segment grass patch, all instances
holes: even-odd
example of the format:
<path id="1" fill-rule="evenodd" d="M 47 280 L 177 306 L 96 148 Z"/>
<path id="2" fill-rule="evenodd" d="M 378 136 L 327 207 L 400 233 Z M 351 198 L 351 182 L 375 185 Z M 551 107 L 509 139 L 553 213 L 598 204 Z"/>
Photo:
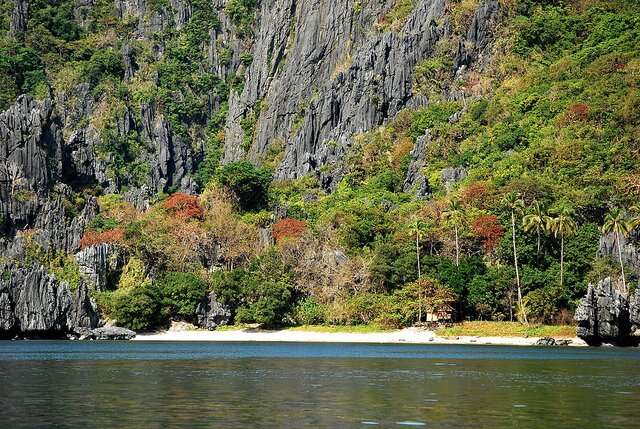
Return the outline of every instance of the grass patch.
<path id="1" fill-rule="evenodd" d="M 511 337 L 543 337 L 547 336 L 554 337 L 576 337 L 576 327 L 564 325 L 558 326 L 553 326 L 537 324 L 532 324 L 528 327 L 516 322 L 498 322 L 476 321 L 474 322 L 464 322 L 449 328 L 440 329 L 435 332 L 440 336 L 471 336 L 486 337 L 490 336 Z"/>
<path id="2" fill-rule="evenodd" d="M 248 327 L 247 325 L 239 324 L 237 325 L 231 325 L 217 326 L 215 330 L 218 331 L 237 331 L 242 330 Z"/>
<path id="3" fill-rule="evenodd" d="M 343 325 L 308 325 L 290 328 L 287 330 L 294 331 L 312 332 L 333 333 L 370 333 L 387 332 L 391 330 L 374 324 L 369 324 L 365 325 L 351 325 L 347 326 Z"/>

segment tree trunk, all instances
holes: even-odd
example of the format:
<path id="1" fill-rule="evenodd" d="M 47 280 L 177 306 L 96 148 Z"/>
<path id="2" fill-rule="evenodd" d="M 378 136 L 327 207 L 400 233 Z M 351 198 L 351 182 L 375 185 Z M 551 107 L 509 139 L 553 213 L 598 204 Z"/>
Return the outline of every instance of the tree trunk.
<path id="1" fill-rule="evenodd" d="M 619 259 L 621 268 L 623 284 L 623 293 L 627 293 L 626 283 L 625 279 L 624 266 L 622 259 L 621 245 L 620 242 L 619 237 L 617 231 L 614 235 L 614 241 L 617 241 L 619 254 Z"/>
<path id="2" fill-rule="evenodd" d="M 561 231 L 561 246 L 560 273 L 560 287 L 562 290 L 563 286 L 563 273 L 564 245 L 564 235 Z"/>
<path id="3" fill-rule="evenodd" d="M 417 260 L 418 276 L 419 298 L 419 314 L 418 323 L 420 323 L 422 318 L 422 289 L 421 284 L 419 280 L 421 276 L 420 254 L 419 251 L 419 233 L 416 229 L 416 250 Z"/>
<path id="4" fill-rule="evenodd" d="M 519 271 L 518 267 L 516 246 L 515 227 L 515 215 L 513 210 L 511 211 L 512 229 L 512 239 L 513 245 L 514 261 L 516 276 L 516 281 L 518 297 L 518 303 L 522 317 L 523 322 L 528 325 L 527 318 L 522 299 L 521 287 L 520 286 Z"/>
<path id="5" fill-rule="evenodd" d="M 416 248 L 417 262 L 418 274 L 418 278 L 422 277 L 421 276 L 421 266 L 420 262 L 419 243 L 419 234 L 417 230 L 416 232 Z"/>
<path id="6" fill-rule="evenodd" d="M 456 266 L 459 266 L 459 254 L 458 235 L 458 231 L 457 224 L 454 225 L 455 233 L 455 238 L 456 256 Z"/>

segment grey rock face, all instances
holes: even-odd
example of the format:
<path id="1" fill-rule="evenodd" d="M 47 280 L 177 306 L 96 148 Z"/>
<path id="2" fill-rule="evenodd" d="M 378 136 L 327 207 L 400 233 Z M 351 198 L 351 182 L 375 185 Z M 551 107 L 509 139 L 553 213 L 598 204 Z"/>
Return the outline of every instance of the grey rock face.
<path id="1" fill-rule="evenodd" d="M 225 162 L 247 157 L 258 162 L 271 144 L 278 142 L 284 146 L 284 157 L 276 173 L 278 178 L 299 178 L 325 165 L 335 168 L 340 174 L 339 162 L 350 149 L 352 135 L 374 128 L 390 120 L 405 106 L 424 105 L 426 100 L 415 100 L 412 93 L 413 75 L 416 64 L 432 55 L 436 43 L 448 34 L 448 22 L 445 18 L 447 2 L 443 0 L 418 0 L 402 31 L 395 32 L 374 30 L 381 15 L 389 11 L 393 4 L 382 0 L 371 0 L 356 8 L 354 2 L 346 0 L 319 3 L 290 0 L 268 0 L 262 2 L 252 52 L 254 60 L 247 71 L 244 92 L 231 96 L 226 137 Z M 490 30 L 499 13 L 498 1 L 492 0 L 484 2 L 477 12 L 467 35 L 467 43 L 461 44 L 459 68 L 468 67 L 481 57 L 492 35 Z M 239 121 L 259 110 L 259 119 L 252 147 L 247 154 L 242 147 L 244 132 Z M 325 182 L 331 183 L 336 181 L 324 177 Z"/>
<path id="2" fill-rule="evenodd" d="M 640 275 L 640 254 L 635 246 L 630 241 L 630 239 L 637 239 L 637 235 L 632 235 L 629 239 L 622 236 L 619 237 L 623 262 L 627 266 L 631 268 L 637 275 Z M 614 234 L 608 234 L 601 237 L 599 247 L 597 253 L 597 258 L 603 258 L 609 255 L 613 255 L 617 261 L 618 257 L 618 242 L 614 240 Z"/>
<path id="3" fill-rule="evenodd" d="M 468 174 L 465 168 L 461 166 L 454 168 L 450 167 L 445 169 L 441 172 L 441 176 L 443 184 L 443 188 L 448 192 L 452 192 L 454 184 L 465 179 L 468 175 Z"/>
<path id="4" fill-rule="evenodd" d="M 29 2 L 25 0 L 14 0 L 14 6 L 9 27 L 9 38 L 16 39 L 19 35 L 19 33 L 26 31 L 27 27 L 27 23 L 29 6 Z"/>
<path id="5" fill-rule="evenodd" d="M 79 265 L 81 274 L 94 286 L 97 291 L 106 291 L 110 286 L 110 274 L 119 270 L 124 266 L 124 258 L 117 246 L 110 244 L 102 244 L 100 245 L 88 247 L 76 254 L 76 259 Z"/>
<path id="6" fill-rule="evenodd" d="M 198 304 L 196 311 L 197 319 L 197 326 L 211 330 L 214 330 L 216 327 L 225 325 L 230 321 L 231 313 L 228 307 L 218 301 L 215 293 L 210 293 L 202 302 Z"/>
<path id="7" fill-rule="evenodd" d="M 629 302 L 628 297 L 613 286 L 610 277 L 598 283 L 596 287 L 589 285 L 587 295 L 581 299 L 574 318 L 578 322 L 577 335 L 591 345 L 598 345 L 604 343 L 619 345 L 627 345 L 630 341 L 631 326 L 629 315 Z"/>
<path id="8" fill-rule="evenodd" d="M 89 297 L 86 284 L 81 283 L 76 291 L 72 293 L 67 282 L 60 283 L 55 276 L 49 274 L 42 268 L 25 269 L 21 268 L 12 270 L 10 280 L 0 282 L 0 337 L 7 337 L 15 335 L 24 336 L 62 336 L 79 328 L 93 328 L 98 326 L 98 316 L 95 306 Z"/>
<path id="9" fill-rule="evenodd" d="M 258 100 L 264 99 L 269 107 L 261 115 L 253 146 L 249 155 L 256 160 L 273 141 L 282 141 L 285 147 L 284 158 L 276 174 L 280 178 L 297 178 L 314 171 L 320 166 L 334 164 L 342 158 L 351 144 L 350 138 L 353 134 L 373 128 L 397 113 L 411 97 L 412 73 L 416 63 L 431 52 L 435 43 L 445 32 L 445 28 L 433 23 L 445 12 L 445 1 L 419 1 L 401 34 L 388 32 L 370 33 L 363 30 L 373 27 L 380 14 L 388 10 L 387 3 L 379 0 L 367 2 L 358 14 L 352 1 L 344 0 L 322 3 L 268 0 L 261 3 L 260 25 L 253 48 L 254 61 L 247 72 L 247 81 L 243 93 L 231 99 L 225 161 L 245 157 L 241 148 L 243 132 L 236 118 L 246 117 Z M 295 34 L 290 34 L 291 23 L 295 21 Z"/>
<path id="10" fill-rule="evenodd" d="M 629 301 L 629 317 L 631 326 L 631 330 L 634 335 L 638 336 L 640 333 L 640 288 L 635 288 L 637 289 L 633 292 Z"/>
<path id="11" fill-rule="evenodd" d="M 427 197 L 431 195 L 431 189 L 429 185 L 428 179 L 424 177 L 423 170 L 426 165 L 425 159 L 426 155 L 426 150 L 430 143 L 431 134 L 429 130 L 424 135 L 417 138 L 416 143 L 411 153 L 411 160 L 403 186 L 403 191 L 408 192 L 415 188 L 415 195 L 418 197 Z"/>

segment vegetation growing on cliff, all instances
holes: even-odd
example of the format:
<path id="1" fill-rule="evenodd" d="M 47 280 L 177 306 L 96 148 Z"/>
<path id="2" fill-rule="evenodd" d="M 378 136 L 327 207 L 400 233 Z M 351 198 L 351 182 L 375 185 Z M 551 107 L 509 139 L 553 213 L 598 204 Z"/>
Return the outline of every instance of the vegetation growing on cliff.
<path id="1" fill-rule="evenodd" d="M 143 43 L 133 37 L 132 24 L 101 3 L 92 13 L 85 29 L 75 24 L 71 3 L 62 0 L 34 15 L 20 40 L 3 40 L 0 45 L 0 108 L 6 108 L 19 93 L 45 94 L 86 84 L 101 110 L 82 122 L 100 132 L 101 142 L 96 151 L 121 190 L 142 184 L 148 173 L 141 135 L 121 124 L 138 120 L 143 105 L 161 109 L 173 138 L 202 150 L 193 177 L 202 190 L 198 196 L 180 193 L 168 186 L 147 211 L 141 212 L 115 194 L 99 197 L 101 213 L 89 226 L 81 247 L 110 243 L 120 247 L 127 260 L 108 290 L 97 297 L 104 314 L 133 329 L 147 329 L 174 317 L 194 321 L 196 304 L 211 290 L 231 308 L 234 322 L 269 324 L 374 324 L 399 327 L 421 322 L 441 306 L 450 306 L 458 318 L 566 323 L 589 281 L 624 272 L 622 287 L 638 281 L 620 260 L 594 259 L 602 231 L 626 235 L 638 224 L 619 226 L 639 213 L 632 207 L 640 196 L 640 15 L 634 1 L 503 1 L 504 24 L 500 28 L 492 61 L 481 76 L 471 73 L 461 78 L 450 73 L 459 41 L 479 2 L 473 0 L 452 2 L 448 7 L 453 34 L 437 44 L 433 57 L 417 62 L 412 91 L 431 100 L 427 108 L 401 111 L 391 123 L 354 136 L 350 152 L 334 170 L 341 172 L 341 181 L 330 195 L 317 185 L 323 169 L 296 180 L 273 181 L 275 161 L 260 169 L 246 160 L 221 165 L 229 93 L 242 90 L 242 75 L 225 70 L 236 55 L 222 38 L 213 42 L 219 61 L 215 68 L 206 54 L 209 33 L 221 24 L 205 2 L 192 2 L 193 17 L 182 33 L 163 28 Z M 430 132 L 421 174 L 428 180 L 428 198 L 416 198 L 413 190 L 403 192 L 416 141 Z M 232 0 L 224 6 L 239 36 L 250 42 L 258 1 Z M 67 257 L 35 250 L 29 256 L 71 282 L 79 282 L 79 270 Z M 401 0 L 376 25 L 378 30 L 400 32 L 416 2 Z M 261 103 L 243 113 L 244 152 L 251 151 Z M 297 135 L 308 106 L 304 102 L 294 116 L 290 135 Z M 466 174 L 453 180 L 443 172 L 463 167 Z M 274 142 L 272 159 L 282 159 L 282 142 Z M 254 60 L 244 53 L 239 55 L 244 68 Z M 137 68 L 136 77 L 125 77 L 129 68 Z M 444 96 L 456 90 L 455 102 Z M 44 37 L 42 43 L 35 43 L 34 34 Z"/>

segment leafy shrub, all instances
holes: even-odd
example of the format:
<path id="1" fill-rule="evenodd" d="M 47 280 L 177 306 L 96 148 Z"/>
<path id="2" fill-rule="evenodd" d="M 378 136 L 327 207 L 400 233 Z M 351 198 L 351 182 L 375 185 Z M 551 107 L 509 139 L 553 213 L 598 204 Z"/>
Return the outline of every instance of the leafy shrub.
<path id="1" fill-rule="evenodd" d="M 114 318 L 117 325 L 134 330 L 144 330 L 157 326 L 162 319 L 162 306 L 161 308 L 162 296 L 160 290 L 155 286 L 149 283 L 134 286 L 132 289 L 124 289 L 113 292 L 109 292 L 99 295 L 98 300 L 100 306 L 106 314 Z"/>
<path id="2" fill-rule="evenodd" d="M 228 164 L 219 168 L 216 173 L 216 180 L 222 185 L 227 187 L 234 192 L 239 199 L 241 211 L 255 211 L 265 207 L 268 201 L 268 194 L 271 181 L 271 171 L 264 169 L 257 169 L 254 165 L 247 161 L 236 161 Z"/>
<path id="3" fill-rule="evenodd" d="M 110 50 L 97 50 L 92 56 L 84 65 L 83 74 L 89 83 L 95 87 L 107 78 L 114 78 L 119 80 L 123 79 L 125 68 L 121 54 L 118 52 Z"/>
<path id="4" fill-rule="evenodd" d="M 258 0 L 229 0 L 225 6 L 225 11 L 229 16 L 232 22 L 235 26 L 240 35 L 247 36 L 251 35 L 254 18 L 255 9 L 259 4 Z"/>
<path id="5" fill-rule="evenodd" d="M 204 299 L 207 289 L 207 283 L 195 274 L 190 273 L 164 272 L 156 278 L 155 283 L 162 295 L 162 302 L 166 310 L 169 314 L 177 316 L 189 321 L 194 321 L 196 308 L 199 302 Z"/>
<path id="6" fill-rule="evenodd" d="M 296 324 L 303 325 L 314 325 L 323 324 L 325 321 L 324 307 L 311 298 L 307 298 L 297 303 L 293 309 L 293 319 Z"/>

